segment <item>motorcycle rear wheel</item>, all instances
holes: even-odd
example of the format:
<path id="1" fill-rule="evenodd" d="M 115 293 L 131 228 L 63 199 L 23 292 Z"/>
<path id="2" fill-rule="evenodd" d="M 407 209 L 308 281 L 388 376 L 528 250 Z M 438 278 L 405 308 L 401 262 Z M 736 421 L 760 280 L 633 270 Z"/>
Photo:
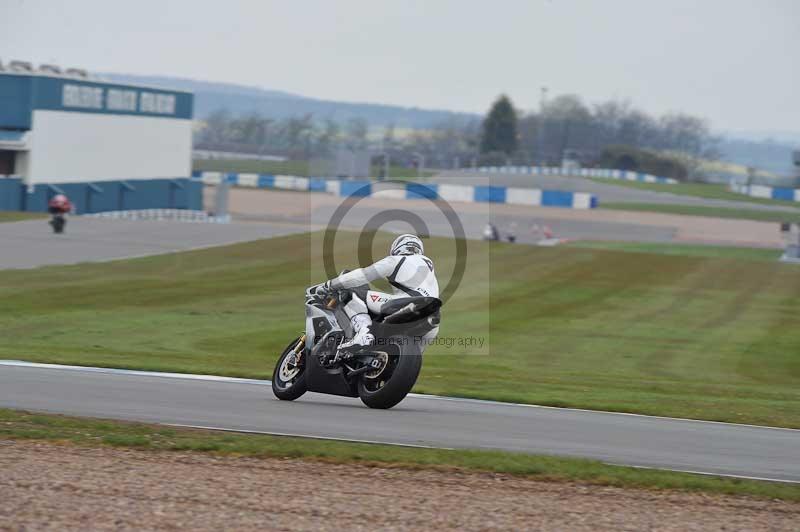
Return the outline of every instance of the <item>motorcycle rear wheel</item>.
<path id="1" fill-rule="evenodd" d="M 298 337 L 289 343 L 282 353 L 277 362 L 272 377 L 272 389 L 274 394 L 278 399 L 292 401 L 303 395 L 307 390 L 304 359 L 306 354 L 300 351 L 301 361 L 298 366 L 292 367 L 287 360 L 293 354 L 298 346 L 298 342 L 303 341 L 303 337 Z"/>
<path id="2" fill-rule="evenodd" d="M 406 346 L 403 350 L 396 346 L 397 351 L 389 354 L 389 360 L 386 370 L 376 379 L 360 378 L 358 384 L 359 397 L 366 406 L 376 409 L 389 409 L 401 402 L 411 390 L 416 382 L 422 366 L 422 355 L 415 346 Z"/>

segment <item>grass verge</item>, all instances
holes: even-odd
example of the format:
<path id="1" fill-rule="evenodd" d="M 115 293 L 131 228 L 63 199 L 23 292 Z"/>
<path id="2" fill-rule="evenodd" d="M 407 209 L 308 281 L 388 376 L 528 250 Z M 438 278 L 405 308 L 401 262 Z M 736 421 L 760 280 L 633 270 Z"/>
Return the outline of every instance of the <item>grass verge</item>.
<path id="1" fill-rule="evenodd" d="M 308 161 L 277 161 L 206 159 L 195 159 L 193 163 L 193 170 L 206 171 L 215 171 L 245 173 L 258 173 L 278 175 L 290 175 L 308 177 L 314 173 Z M 400 166 L 390 166 L 388 178 L 415 178 L 416 170 Z M 373 165 L 371 171 L 373 176 L 377 176 L 381 170 L 380 166 Z M 432 171 L 420 172 L 419 178 L 421 179 L 432 176 Z"/>
<path id="2" fill-rule="evenodd" d="M 746 260 L 755 260 L 774 261 L 780 258 L 782 251 L 774 249 L 721 246 L 713 246 L 689 244 L 654 243 L 607 241 L 575 241 L 567 243 L 567 247 L 608 250 L 633 253 L 643 253 L 676 256 L 701 257 L 730 258 Z"/>
<path id="3" fill-rule="evenodd" d="M 741 208 L 743 209 L 717 207 L 695 206 L 668 204 L 634 203 L 612 203 L 603 203 L 599 206 L 604 209 L 645 212 L 656 212 L 660 213 L 733 219 L 749 220 L 780 223 L 785 222 L 791 222 L 800 223 L 800 209 L 793 211 L 769 211 Z"/>
<path id="4" fill-rule="evenodd" d="M 12 222 L 25 220 L 38 219 L 43 219 L 47 217 L 47 215 L 42 213 L 32 212 L 6 211 L 0 211 L 0 223 L 5 222 Z"/>
<path id="5" fill-rule="evenodd" d="M 238 456 L 298 458 L 330 462 L 415 468 L 454 469 L 511 474 L 552 481 L 579 481 L 598 485 L 652 489 L 671 489 L 800 501 L 800 486 L 785 484 L 606 465 L 598 461 L 494 451 L 446 450 L 412 448 L 377 444 L 365 444 L 291 437 L 227 433 L 113 421 L 39 414 L 0 409 L 0 438 L 60 442 L 89 446 L 102 445 L 149 450 L 210 452 Z"/>
<path id="6" fill-rule="evenodd" d="M 692 183 L 664 184 L 601 178 L 588 178 L 597 183 L 621 186 L 642 190 L 646 190 L 711 199 L 719 199 L 761 204 L 768 205 L 780 205 L 796 207 L 800 206 L 797 202 L 759 198 L 737 193 L 730 191 L 724 184 Z"/>
<path id="7" fill-rule="evenodd" d="M 440 342 L 428 348 L 416 392 L 494 400 L 800 428 L 800 327 L 800 267 L 771 261 L 721 257 L 675 255 L 568 247 L 551 248 L 469 241 L 463 281 L 443 309 Z M 305 287 L 324 279 L 321 233 L 291 236 L 214 248 L 114 262 L 0 271 L 0 358 L 95 366 L 269 378 L 277 355 L 304 325 L 303 296 Z M 426 252 L 435 261 L 441 285 L 446 286 L 455 264 L 454 242 L 434 237 L 425 242 Z M 338 269 L 357 265 L 359 235 L 339 233 L 333 259 Z M 393 235 L 379 234 L 365 256 L 383 256 Z"/>

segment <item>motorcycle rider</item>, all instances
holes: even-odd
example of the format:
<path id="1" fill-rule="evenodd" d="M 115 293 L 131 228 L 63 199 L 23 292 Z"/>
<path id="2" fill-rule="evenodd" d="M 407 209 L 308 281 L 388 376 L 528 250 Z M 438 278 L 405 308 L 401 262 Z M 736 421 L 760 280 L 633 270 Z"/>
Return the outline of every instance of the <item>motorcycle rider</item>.
<path id="1" fill-rule="evenodd" d="M 306 294 L 322 297 L 332 291 L 346 289 L 351 290 L 352 297 L 343 308 L 350 320 L 354 331 L 353 339 L 339 346 L 340 352 L 357 351 L 373 344 L 375 339 L 370 329 L 373 322 L 369 312 L 378 313 L 382 305 L 395 298 L 420 296 L 439 298 L 439 288 L 432 261 L 424 255 L 424 247 L 420 238 L 412 234 L 402 234 L 391 243 L 388 256 L 367 267 L 350 271 L 326 282 L 309 288 Z M 368 283 L 386 278 L 394 289 L 393 295 L 368 289 Z"/>
<path id="2" fill-rule="evenodd" d="M 72 204 L 66 195 L 62 194 L 57 194 L 52 197 L 48 203 L 48 211 L 52 214 L 64 214 L 70 212 L 72 208 Z"/>
<path id="3" fill-rule="evenodd" d="M 483 239 L 490 241 L 499 241 L 499 233 L 495 225 L 490 222 L 484 227 L 483 234 Z"/>
<path id="4" fill-rule="evenodd" d="M 48 211 L 52 216 L 52 217 L 49 223 L 53 228 L 56 233 L 62 233 L 65 223 L 64 215 L 72 211 L 73 205 L 66 195 L 62 194 L 56 194 L 48 203 Z"/>

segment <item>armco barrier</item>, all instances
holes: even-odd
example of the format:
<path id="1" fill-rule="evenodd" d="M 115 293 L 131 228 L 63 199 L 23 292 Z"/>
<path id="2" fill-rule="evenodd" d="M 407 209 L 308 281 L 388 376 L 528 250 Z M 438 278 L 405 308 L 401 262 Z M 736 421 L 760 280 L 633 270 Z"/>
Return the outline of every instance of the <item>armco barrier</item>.
<path id="1" fill-rule="evenodd" d="M 779 200 L 800 202 L 800 189 L 784 187 L 775 187 L 751 184 L 752 185 L 731 183 L 729 187 L 731 191 L 745 195 L 758 198 Z"/>
<path id="2" fill-rule="evenodd" d="M 217 184 L 223 179 L 232 184 L 247 187 L 326 192 L 343 197 L 351 196 L 393 199 L 441 199 L 451 202 L 481 202 L 580 209 L 588 209 L 598 207 L 597 199 L 593 194 L 576 192 L 493 186 L 415 183 L 406 183 L 400 188 L 394 183 L 384 183 L 376 181 L 347 180 L 282 176 L 209 172 L 195 173 L 193 178 L 207 184 Z"/>
<path id="3" fill-rule="evenodd" d="M 139 210 L 113 211 L 85 214 L 84 216 L 95 218 L 130 220 L 161 221 L 173 221 L 195 223 L 209 223 L 222 224 L 229 223 L 231 219 L 230 215 L 218 216 L 211 215 L 203 211 L 198 210 L 178 209 L 143 209 Z"/>
<path id="4" fill-rule="evenodd" d="M 45 212 L 49 201 L 55 194 L 66 194 L 72 202 L 77 214 L 146 209 L 184 209 L 197 210 L 202 209 L 202 186 L 199 182 L 187 178 L 165 179 L 146 179 L 61 183 L 54 184 L 42 183 L 29 187 L 18 176 L 0 177 L 0 210 L 8 210 L 38 212 Z"/>
<path id="5" fill-rule="evenodd" d="M 549 176 L 574 176 L 589 177 L 664 184 L 677 184 L 678 180 L 637 172 L 613 169 L 584 168 L 576 169 L 570 169 L 559 167 L 521 166 L 502 166 L 498 167 L 489 167 L 467 168 L 462 170 L 467 171 L 484 173 L 523 174 Z"/>

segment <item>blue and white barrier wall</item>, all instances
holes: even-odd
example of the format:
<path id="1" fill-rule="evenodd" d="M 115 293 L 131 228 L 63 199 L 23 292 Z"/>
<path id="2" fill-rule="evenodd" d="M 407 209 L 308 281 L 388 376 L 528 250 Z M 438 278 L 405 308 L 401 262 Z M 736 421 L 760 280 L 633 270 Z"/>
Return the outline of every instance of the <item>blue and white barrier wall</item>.
<path id="1" fill-rule="evenodd" d="M 201 181 L 205 184 L 215 185 L 224 180 L 232 185 L 245 187 L 262 188 L 274 188 L 288 190 L 329 192 L 338 194 L 338 190 L 332 190 L 332 182 L 321 178 L 312 178 L 282 175 L 247 173 L 231 173 L 227 172 L 195 171 L 192 175 L 192 179 Z"/>
<path id="2" fill-rule="evenodd" d="M 279 176 L 260 174 L 242 174 L 219 172 L 196 172 L 192 178 L 214 186 L 224 180 L 233 185 L 258 188 L 274 188 L 288 190 L 327 192 L 342 197 L 354 196 L 401 199 L 442 199 L 449 202 L 465 202 L 470 203 L 481 202 L 580 209 L 596 208 L 598 203 L 596 196 L 588 193 L 493 186 L 406 183 L 400 187 L 395 183 L 298 177 L 294 176 Z"/>
<path id="3" fill-rule="evenodd" d="M 197 210 L 202 209 L 202 186 L 199 182 L 187 178 L 163 179 L 140 179 L 80 182 L 39 183 L 29 186 L 18 176 L 0 176 L 0 210 L 7 210 L 37 212 L 46 212 L 49 200 L 56 194 L 64 194 L 68 196 L 75 207 L 76 214 L 82 214 L 114 211 L 148 209 L 184 209 Z"/>
<path id="4" fill-rule="evenodd" d="M 404 189 L 395 189 L 381 190 L 381 183 L 373 184 L 372 197 L 388 197 L 412 199 L 442 199 L 449 202 L 490 203 L 583 209 L 596 208 L 598 204 L 596 196 L 588 193 L 554 190 L 549 190 L 495 186 L 442 184 L 406 184 Z"/>
<path id="5" fill-rule="evenodd" d="M 524 174 L 548 176 L 576 176 L 601 178 L 664 184 L 678 184 L 677 180 L 670 178 L 656 176 L 639 172 L 611 169 L 586 168 L 572 169 L 557 167 L 523 166 L 502 166 L 498 167 L 488 167 L 468 168 L 463 170 L 484 173 Z"/>
<path id="6" fill-rule="evenodd" d="M 800 189 L 784 187 L 775 187 L 751 184 L 752 185 L 731 183 L 730 190 L 737 193 L 759 198 L 779 200 L 800 202 Z"/>

